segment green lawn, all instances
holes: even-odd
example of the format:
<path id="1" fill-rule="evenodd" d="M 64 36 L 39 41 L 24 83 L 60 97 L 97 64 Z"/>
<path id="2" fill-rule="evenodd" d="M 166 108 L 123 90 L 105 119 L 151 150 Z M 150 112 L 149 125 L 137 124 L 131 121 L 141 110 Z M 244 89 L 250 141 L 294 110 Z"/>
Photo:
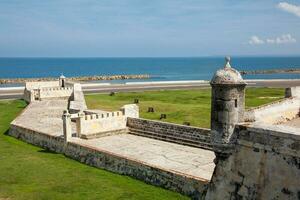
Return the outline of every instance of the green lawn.
<path id="1" fill-rule="evenodd" d="M 150 119 L 159 120 L 161 113 L 167 114 L 167 119 L 161 120 L 181 124 L 184 122 L 189 122 L 193 126 L 205 127 L 209 128 L 210 124 L 210 99 L 211 93 L 210 89 L 197 90 L 180 90 L 158 91 L 137 92 L 123 93 L 118 93 L 113 96 L 106 94 L 87 95 L 86 100 L 89 108 L 108 110 L 118 110 L 122 105 L 126 104 L 133 103 L 134 99 L 139 99 L 140 117 Z M 248 108 L 268 103 L 272 101 L 280 99 L 284 96 L 284 89 L 253 88 L 248 88 L 246 91 L 246 107 Z M 153 113 L 148 113 L 148 107 L 153 107 L 155 112 Z"/>
<path id="2" fill-rule="evenodd" d="M 5 199 L 105 199 L 185 199 L 187 198 L 176 193 L 152 186 L 128 177 L 115 174 L 88 166 L 67 158 L 62 155 L 49 152 L 37 147 L 28 144 L 6 135 L 10 123 L 25 106 L 24 102 L 20 100 L 12 101 L 0 101 L 0 200 Z M 181 123 L 187 121 L 196 126 L 209 127 L 210 99 L 210 90 L 205 89 L 203 90 L 157 91 L 137 93 L 119 93 L 114 96 L 110 96 L 106 94 L 98 95 L 90 95 L 86 96 L 87 101 L 89 108 L 97 108 L 111 110 L 119 109 L 124 104 L 132 103 L 135 98 L 140 99 L 140 105 L 141 117 L 153 119 L 159 119 L 160 113 L 166 113 L 167 117 L 166 121 Z M 284 93 L 284 89 L 247 89 L 247 107 L 256 106 L 273 101 L 282 97 Z M 146 113 L 148 107 L 154 107 L 156 113 Z"/>
<path id="3" fill-rule="evenodd" d="M 5 134 L 9 127 L 9 124 L 25 106 L 24 102 L 20 100 L 12 101 L 0 101 L 0 200 L 4 200 L 22 199 L 26 200 L 37 199 L 64 199 L 81 199 L 139 199 L 148 200 L 157 199 L 187 199 L 187 197 L 181 195 L 161 188 L 149 185 L 129 177 L 119 175 L 85 165 L 59 154 L 52 153 L 18 140 Z"/>

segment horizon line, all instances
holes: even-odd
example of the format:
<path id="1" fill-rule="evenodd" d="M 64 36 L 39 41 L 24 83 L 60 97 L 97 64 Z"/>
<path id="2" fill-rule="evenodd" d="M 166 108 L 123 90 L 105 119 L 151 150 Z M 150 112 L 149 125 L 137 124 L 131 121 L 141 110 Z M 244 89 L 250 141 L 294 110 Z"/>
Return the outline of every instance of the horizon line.
<path id="1" fill-rule="evenodd" d="M 297 54 L 291 55 L 285 55 L 276 54 L 272 55 L 218 55 L 190 56 L 0 56 L 0 59 L 7 58 L 73 58 L 77 59 L 86 58 L 223 58 L 227 56 L 234 57 L 300 57 L 300 53 L 298 56 Z"/>

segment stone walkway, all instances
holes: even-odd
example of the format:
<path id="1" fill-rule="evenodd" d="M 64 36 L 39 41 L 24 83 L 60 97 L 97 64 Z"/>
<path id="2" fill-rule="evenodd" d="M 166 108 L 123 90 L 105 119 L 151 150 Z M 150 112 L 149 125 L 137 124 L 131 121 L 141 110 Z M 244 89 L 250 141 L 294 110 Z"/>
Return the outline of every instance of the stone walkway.
<path id="1" fill-rule="evenodd" d="M 95 149 L 97 149 L 111 152 L 115 154 L 145 163 L 149 165 L 158 167 L 166 170 L 188 175 L 201 179 L 210 180 L 215 166 L 214 161 L 215 156 L 213 151 L 176 144 L 134 135 L 128 134 L 122 134 L 120 135 L 108 136 L 95 139 L 85 140 L 78 138 L 71 139 L 77 143 L 87 145 Z"/>
<path id="2" fill-rule="evenodd" d="M 15 119 L 12 123 L 19 126 L 29 129 L 48 134 L 54 136 L 58 136 L 63 135 L 63 124 L 62 117 L 63 111 L 67 109 L 68 103 L 66 100 L 46 100 L 44 101 L 36 101 L 29 104 L 22 113 L 22 114 Z"/>

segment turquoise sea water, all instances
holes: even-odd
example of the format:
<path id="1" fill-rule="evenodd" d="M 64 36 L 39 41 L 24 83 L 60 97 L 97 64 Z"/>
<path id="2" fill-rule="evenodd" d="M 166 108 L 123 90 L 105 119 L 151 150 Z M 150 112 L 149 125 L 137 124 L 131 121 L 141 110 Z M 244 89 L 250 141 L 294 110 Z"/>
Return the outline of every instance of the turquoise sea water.
<path id="1" fill-rule="evenodd" d="M 214 72 L 219 68 L 223 67 L 224 63 L 224 57 L 193 57 L 191 58 L 0 58 L 0 78 L 18 78 L 41 77 L 56 77 L 63 73 L 66 77 L 75 76 L 107 75 L 124 74 L 148 74 L 152 77 L 149 81 L 156 81 L 191 80 L 210 80 Z M 275 69 L 282 68 L 300 68 L 300 57 L 232 57 L 231 65 L 239 70 Z M 265 78 L 265 79 L 284 78 L 300 78 L 300 74 L 273 74 L 271 75 L 250 75 L 243 77 L 248 79 Z"/>

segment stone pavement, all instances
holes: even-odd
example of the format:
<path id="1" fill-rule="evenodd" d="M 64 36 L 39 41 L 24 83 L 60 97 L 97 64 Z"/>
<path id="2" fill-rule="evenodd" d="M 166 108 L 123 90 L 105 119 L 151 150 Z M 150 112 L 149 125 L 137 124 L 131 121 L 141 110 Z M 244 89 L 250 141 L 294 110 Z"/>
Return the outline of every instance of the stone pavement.
<path id="1" fill-rule="evenodd" d="M 297 118 L 296 118 L 292 120 L 288 121 L 284 123 L 283 124 L 283 125 L 292 127 L 296 128 L 300 128 L 300 117 L 299 117 Z"/>
<path id="2" fill-rule="evenodd" d="M 95 139 L 86 140 L 78 138 L 72 138 L 71 142 L 87 145 L 93 148 L 110 152 L 134 160 L 169 171 L 173 171 L 179 173 L 195 177 L 199 179 L 210 181 L 215 165 L 213 161 L 215 156 L 213 151 L 181 145 L 148 138 L 129 134 L 122 134 L 120 135 L 116 135 L 103 137 Z"/>

